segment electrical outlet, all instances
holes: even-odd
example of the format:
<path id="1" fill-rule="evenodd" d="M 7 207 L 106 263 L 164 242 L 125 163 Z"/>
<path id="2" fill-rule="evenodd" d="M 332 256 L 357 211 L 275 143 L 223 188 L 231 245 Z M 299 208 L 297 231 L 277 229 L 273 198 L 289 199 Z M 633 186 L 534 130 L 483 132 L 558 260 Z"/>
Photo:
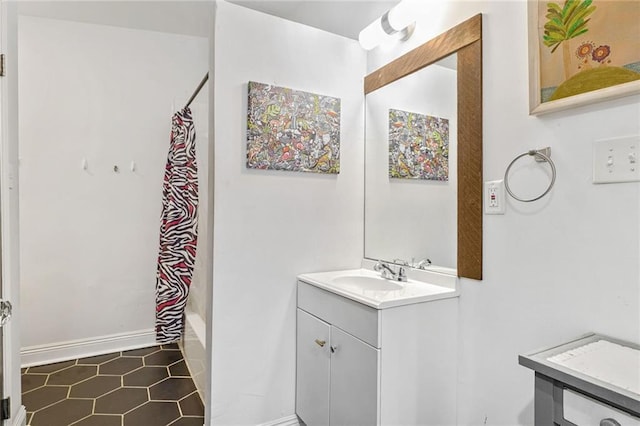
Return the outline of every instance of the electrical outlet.
<path id="1" fill-rule="evenodd" d="M 640 135 L 635 136 L 595 141 L 593 151 L 593 183 L 610 183 L 640 181 Z"/>
<path id="2" fill-rule="evenodd" d="M 485 214 L 505 214 L 505 197 L 504 180 L 497 180 L 495 181 L 487 181 L 484 185 L 484 198 Z"/>

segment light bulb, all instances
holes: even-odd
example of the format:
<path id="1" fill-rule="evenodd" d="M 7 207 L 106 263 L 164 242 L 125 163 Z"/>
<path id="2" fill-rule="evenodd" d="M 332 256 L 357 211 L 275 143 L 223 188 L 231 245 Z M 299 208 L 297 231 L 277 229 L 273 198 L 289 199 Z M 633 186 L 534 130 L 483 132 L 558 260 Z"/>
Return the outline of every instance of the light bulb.
<path id="1" fill-rule="evenodd" d="M 360 45 L 366 50 L 370 50 L 374 48 L 383 42 L 387 36 L 387 35 L 382 27 L 380 17 L 366 27 L 360 32 L 358 37 Z"/>
<path id="2" fill-rule="evenodd" d="M 415 22 L 415 13 L 413 5 L 410 1 L 404 0 L 389 10 L 388 15 L 388 21 L 390 26 L 396 31 L 400 31 L 407 27 Z"/>

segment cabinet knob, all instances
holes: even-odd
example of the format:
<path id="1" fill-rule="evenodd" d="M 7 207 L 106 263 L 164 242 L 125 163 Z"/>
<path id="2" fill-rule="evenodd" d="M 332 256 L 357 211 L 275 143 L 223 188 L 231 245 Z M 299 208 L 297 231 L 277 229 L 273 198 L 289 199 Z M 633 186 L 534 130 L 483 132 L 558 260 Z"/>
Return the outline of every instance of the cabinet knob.
<path id="1" fill-rule="evenodd" d="M 601 420 L 599 424 L 601 426 L 621 426 L 621 424 L 617 421 L 614 419 L 610 418 L 606 418 L 602 420 Z"/>
<path id="2" fill-rule="evenodd" d="M 324 347 L 326 343 L 326 341 L 317 339 L 315 339 L 315 343 L 321 347 Z"/>
<path id="3" fill-rule="evenodd" d="M 335 353 L 337 351 L 338 347 L 336 346 L 330 346 L 331 353 Z"/>

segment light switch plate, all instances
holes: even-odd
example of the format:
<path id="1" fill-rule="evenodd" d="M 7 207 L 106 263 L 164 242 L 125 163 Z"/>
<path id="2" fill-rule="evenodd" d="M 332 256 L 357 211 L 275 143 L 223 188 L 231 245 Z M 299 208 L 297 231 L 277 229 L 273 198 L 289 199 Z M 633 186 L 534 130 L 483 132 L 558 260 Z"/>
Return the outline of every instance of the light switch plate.
<path id="1" fill-rule="evenodd" d="M 494 181 L 487 181 L 484 185 L 484 200 L 485 214 L 499 215 L 505 214 L 505 195 L 504 180 L 496 180 Z"/>
<path id="2" fill-rule="evenodd" d="M 634 136 L 594 141 L 593 149 L 593 183 L 614 183 L 640 181 L 640 134 Z"/>

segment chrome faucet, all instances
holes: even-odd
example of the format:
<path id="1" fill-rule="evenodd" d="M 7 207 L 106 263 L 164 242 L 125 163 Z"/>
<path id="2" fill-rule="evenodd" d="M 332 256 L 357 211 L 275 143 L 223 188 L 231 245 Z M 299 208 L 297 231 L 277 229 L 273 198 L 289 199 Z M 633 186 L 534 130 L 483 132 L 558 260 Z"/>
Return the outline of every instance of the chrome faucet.
<path id="1" fill-rule="evenodd" d="M 379 260 L 374 266 L 374 270 L 381 273 L 381 278 L 402 282 L 406 282 L 407 278 L 405 270 L 403 266 L 399 266 L 397 273 L 392 269 L 386 261 Z"/>
<path id="2" fill-rule="evenodd" d="M 430 259 L 426 258 L 416 264 L 414 267 L 418 269 L 427 269 L 432 263 Z"/>

